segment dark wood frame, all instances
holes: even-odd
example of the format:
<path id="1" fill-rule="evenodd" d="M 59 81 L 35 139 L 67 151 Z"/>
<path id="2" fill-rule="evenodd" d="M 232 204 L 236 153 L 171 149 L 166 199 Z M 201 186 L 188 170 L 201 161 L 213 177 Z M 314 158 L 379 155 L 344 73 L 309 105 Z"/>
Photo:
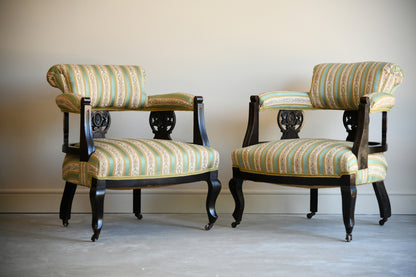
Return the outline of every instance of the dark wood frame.
<path id="1" fill-rule="evenodd" d="M 341 191 L 342 203 L 343 219 L 346 231 L 346 240 L 351 242 L 354 223 L 354 214 L 357 191 L 354 174 L 348 175 L 344 175 L 338 178 L 282 176 L 275 176 L 243 172 L 237 168 L 233 168 L 233 176 L 229 183 L 229 187 L 235 202 L 235 208 L 233 214 L 235 220 L 232 224 L 232 227 L 236 227 L 241 222 L 244 209 L 244 198 L 242 186 L 244 180 L 277 184 L 294 185 L 310 187 L 310 212 L 306 217 L 311 218 L 317 212 L 318 202 L 318 190 L 316 186 L 323 187 L 327 186 L 330 187 L 339 186 Z M 344 124 L 347 130 L 348 134 L 347 140 L 353 141 L 353 153 L 357 156 L 359 169 L 364 169 L 368 167 L 368 154 L 373 153 L 383 152 L 387 150 L 386 134 L 387 130 L 387 112 L 383 112 L 382 117 L 382 142 L 369 142 L 369 125 L 370 101 L 368 97 L 361 97 L 358 111 L 344 111 Z M 258 96 L 256 95 L 250 97 L 248 124 L 243 144 L 244 147 L 259 143 L 259 117 L 260 105 Z M 391 211 L 390 202 L 383 181 L 373 183 L 373 185 L 379 206 L 381 219 L 378 224 L 383 225 L 391 215 Z M 284 111 L 280 110 L 278 117 L 279 126 L 283 134 L 281 139 L 297 138 L 303 119 L 299 122 L 289 123 L 284 127 L 279 120 L 281 113 L 292 113 L 295 111 Z"/>
<path id="2" fill-rule="evenodd" d="M 208 191 L 206 201 L 206 208 L 209 222 L 204 228 L 209 231 L 213 226 L 218 217 L 215 210 L 215 203 L 221 189 L 221 184 L 218 178 L 218 170 L 206 172 L 206 173 L 176 177 L 158 178 L 154 178 L 131 180 L 98 180 L 93 178 L 90 190 L 90 199 L 92 211 L 92 222 L 93 234 L 90 240 L 94 241 L 98 239 L 102 228 L 104 197 L 106 189 L 133 189 L 133 212 L 139 220 L 142 218 L 141 207 L 141 189 L 146 188 L 157 187 L 201 181 L 206 181 L 208 185 Z M 94 138 L 99 137 L 105 137 L 105 133 L 109 126 L 99 126 L 96 131 L 93 131 L 94 121 L 91 120 L 94 116 L 91 106 L 91 102 L 89 98 L 83 98 L 81 102 L 80 129 L 80 140 L 79 144 L 69 144 L 69 117 L 68 113 L 64 113 L 64 142 L 62 148 L 63 153 L 79 155 L 81 161 L 88 161 L 90 156 L 95 152 L 94 142 Z M 171 140 L 170 134 L 175 124 L 175 119 L 174 111 L 159 111 L 150 113 L 149 122 L 155 135 L 154 138 Z M 209 142 L 205 127 L 203 98 L 200 96 L 194 96 L 193 123 L 193 143 L 200 145 L 209 146 Z M 66 182 L 60 208 L 60 217 L 64 226 L 68 226 L 68 221 L 71 215 L 71 209 L 73 200 L 77 185 L 69 182 Z M 151 126 L 156 121 L 158 126 Z M 165 123 L 163 123 L 163 119 L 168 119 Z"/>

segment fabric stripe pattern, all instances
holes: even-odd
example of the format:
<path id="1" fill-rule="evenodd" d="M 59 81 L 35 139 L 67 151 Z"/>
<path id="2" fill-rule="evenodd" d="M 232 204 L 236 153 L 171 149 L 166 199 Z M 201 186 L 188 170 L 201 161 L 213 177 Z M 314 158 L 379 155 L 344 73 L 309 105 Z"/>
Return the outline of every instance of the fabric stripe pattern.
<path id="1" fill-rule="evenodd" d="M 63 179 L 70 182 L 90 187 L 92 178 L 107 180 L 139 179 L 144 178 L 159 178 L 192 175 L 209 171 L 218 170 L 219 162 L 219 153 L 210 147 L 167 140 L 147 139 L 94 139 L 94 143 L 96 151 L 92 154 L 88 162 L 80 162 L 79 157 L 68 154 L 65 158 L 63 164 Z"/>
<path id="2" fill-rule="evenodd" d="M 363 62 L 361 63 L 352 63 L 348 64 L 336 63 L 328 63 L 316 65 L 314 68 L 310 94 L 312 104 L 314 108 L 328 109 L 354 110 L 358 109 L 359 101 L 360 97 L 375 92 L 388 94 L 392 95 L 403 79 L 403 73 L 400 67 L 392 63 L 380 62 Z"/>
<path id="3" fill-rule="evenodd" d="M 352 152 L 352 142 L 334 140 L 316 139 L 288 139 L 258 144 L 238 149 L 232 152 L 232 157 L 233 167 L 237 167 L 242 171 L 268 175 L 323 177 L 339 177 L 343 175 L 356 174 L 357 184 L 361 184 L 384 180 L 387 170 L 387 163 L 382 153 L 370 154 L 368 158 L 368 168 L 363 170 L 358 170 L 358 165 L 356 156 Z"/>
<path id="4" fill-rule="evenodd" d="M 277 109 L 313 109 L 313 107 L 310 98 L 309 93 L 305 92 L 276 91 L 272 92 L 264 93 L 259 95 L 260 105 L 260 110 Z"/>
<path id="5" fill-rule="evenodd" d="M 390 111 L 391 109 L 395 104 L 395 97 L 392 95 L 388 93 L 379 93 L 374 93 L 369 94 L 365 95 L 368 96 L 370 100 L 371 105 L 370 106 L 370 112 Z"/>
<path id="6" fill-rule="evenodd" d="M 170 93 L 166 94 L 150 95 L 147 102 L 146 107 L 145 105 L 144 110 L 149 110 L 153 111 L 158 110 L 189 110 L 187 111 L 193 110 L 194 104 L 194 96 L 190 94 L 184 93 Z"/>
<path id="7" fill-rule="evenodd" d="M 65 94 L 73 94 L 82 97 L 91 97 L 92 108 L 100 108 L 109 110 L 116 109 L 126 109 L 130 110 L 143 109 L 147 101 L 147 97 L 143 90 L 144 80 L 144 73 L 143 69 L 137 66 L 125 65 L 85 65 L 63 64 L 59 64 L 51 67 L 47 74 L 47 80 L 53 86 L 58 88 Z M 58 105 L 64 101 L 64 108 L 68 108 L 68 95 L 64 98 L 57 99 Z"/>

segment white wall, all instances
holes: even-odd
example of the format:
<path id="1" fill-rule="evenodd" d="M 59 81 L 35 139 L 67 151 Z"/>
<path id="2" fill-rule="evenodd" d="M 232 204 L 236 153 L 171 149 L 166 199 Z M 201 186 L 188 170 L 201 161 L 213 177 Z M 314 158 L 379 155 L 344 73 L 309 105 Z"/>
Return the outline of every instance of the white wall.
<path id="1" fill-rule="evenodd" d="M 0 172 L 0 212 L 57 212 L 64 183 L 60 178 L 62 133 L 62 115 L 53 101 L 59 91 L 47 84 L 45 76 L 49 66 L 58 63 L 112 64 L 132 64 L 144 66 L 147 73 L 146 91 L 150 94 L 180 91 L 204 96 L 206 123 L 211 145 L 221 152 L 220 179 L 224 186 L 216 207 L 219 213 L 229 213 L 234 207 L 228 188 L 228 182 L 231 176 L 231 151 L 241 145 L 247 123 L 249 95 L 275 90 L 308 90 L 313 66 L 322 62 L 391 61 L 401 65 L 405 73 L 404 83 L 397 91 L 397 105 L 389 115 L 388 150 L 389 171 L 386 183 L 392 201 L 393 213 L 416 213 L 415 158 L 416 132 L 412 121 L 415 117 L 416 57 L 416 1 L 309 1 L 274 1 L 270 0 L 236 1 L 213 0 L 141 1 L 78 0 L 72 1 L 40 0 L 1 0 L 0 5 L 0 114 L 0 143 L 1 147 Z M 306 212 L 309 207 L 307 190 L 247 182 L 245 186 L 247 212 Z M 144 191 L 144 212 L 204 212 L 204 195 L 207 185 L 198 183 Z M 330 116 L 320 112 L 308 112 L 302 136 L 330 136 L 342 139 L 346 135 L 342 125 L 342 113 L 329 111 Z M 111 135 L 151 137 L 146 113 L 114 113 Z M 131 192 L 117 192 L 106 197 L 106 211 L 129 212 L 131 208 Z M 359 187 L 357 213 L 378 213 L 377 205 L 371 186 Z M 340 213 L 339 189 L 321 190 L 320 212 Z M 262 138 L 280 137 L 276 122 L 276 112 L 264 112 L 261 119 Z M 191 140 L 190 130 L 191 113 L 178 113 L 178 125 L 173 136 L 177 139 Z M 81 188 L 74 201 L 74 211 L 89 211 L 87 191 Z M 378 134 L 380 123 L 376 122 L 372 134 Z"/>

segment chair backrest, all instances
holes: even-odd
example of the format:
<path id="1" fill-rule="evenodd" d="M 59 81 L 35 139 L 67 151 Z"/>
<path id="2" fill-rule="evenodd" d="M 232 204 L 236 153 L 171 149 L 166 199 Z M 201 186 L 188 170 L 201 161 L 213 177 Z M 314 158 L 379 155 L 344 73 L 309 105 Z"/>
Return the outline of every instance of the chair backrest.
<path id="1" fill-rule="evenodd" d="M 70 93 L 77 94 L 83 97 L 91 97 L 91 104 L 93 108 L 139 109 L 143 108 L 147 101 L 147 97 L 143 89 L 144 81 L 144 72 L 142 68 L 138 66 L 124 65 L 85 65 L 63 64 L 59 64 L 51 67 L 47 74 L 47 80 L 53 86 L 58 88 L 64 93 Z"/>
<path id="2" fill-rule="evenodd" d="M 328 63 L 316 65 L 314 68 L 310 94 L 310 96 L 313 107 L 323 109 L 353 110 L 357 110 L 361 96 L 377 92 L 392 94 L 402 81 L 403 75 L 401 68 L 395 64 L 383 62 L 363 62 L 359 63 Z"/>

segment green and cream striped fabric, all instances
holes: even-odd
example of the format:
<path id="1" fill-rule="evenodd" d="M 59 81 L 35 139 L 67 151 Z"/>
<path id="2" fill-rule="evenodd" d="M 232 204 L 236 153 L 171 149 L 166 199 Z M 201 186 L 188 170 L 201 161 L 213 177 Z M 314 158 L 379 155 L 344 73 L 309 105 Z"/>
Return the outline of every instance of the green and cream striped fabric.
<path id="1" fill-rule="evenodd" d="M 94 139 L 95 148 L 96 150 L 91 156 L 88 162 L 81 162 L 78 156 L 66 154 L 63 164 L 63 179 L 70 182 L 90 187 L 92 178 L 107 180 L 139 179 L 146 178 L 159 178 L 192 175 L 217 170 L 219 165 L 219 153 L 215 150 L 209 147 L 199 145 L 167 140 L 147 139 Z"/>
<path id="2" fill-rule="evenodd" d="M 190 94 L 184 93 L 170 93 L 166 94 L 150 95 L 144 109 L 153 111 L 160 110 L 183 110 L 188 111 L 193 110 L 194 104 L 194 96 Z"/>
<path id="3" fill-rule="evenodd" d="M 370 112 L 375 112 L 390 111 L 393 106 L 394 106 L 395 102 L 395 97 L 392 95 L 388 93 L 370 93 L 372 94 L 368 94 L 365 96 L 369 97 L 371 105 L 370 106 Z"/>
<path id="4" fill-rule="evenodd" d="M 47 80 L 51 85 L 60 89 L 64 94 L 57 97 L 57 103 L 63 111 L 74 111 L 79 112 L 79 102 L 81 97 L 90 97 L 92 107 L 96 109 L 116 110 L 120 109 L 135 110 L 140 110 L 146 105 L 147 97 L 143 90 L 144 80 L 144 72 L 141 67 L 127 65 L 123 66 L 119 65 L 85 65 L 59 64 L 51 67 L 47 74 Z"/>
<path id="5" fill-rule="evenodd" d="M 63 112 L 80 113 L 81 107 L 81 100 L 83 96 L 77 94 L 69 93 L 62 93 L 56 97 L 56 103 L 61 110 Z"/>
<path id="6" fill-rule="evenodd" d="M 293 109 L 299 110 L 300 109 L 313 109 L 313 107 L 310 98 L 309 93 L 305 92 L 278 91 L 264 93 L 259 95 L 260 105 L 260 110 L 277 109 L 284 109 L 288 110 Z"/>
<path id="7" fill-rule="evenodd" d="M 358 165 L 356 156 L 352 152 L 352 142 L 334 140 L 316 139 L 289 139 L 257 144 L 239 149 L 233 151 L 232 156 L 233 167 L 238 167 L 241 171 L 269 175 L 319 177 L 338 177 L 345 175 L 356 174 L 356 180 L 357 184 L 361 184 L 384 180 L 387 170 L 387 163 L 382 153 L 372 154 L 368 155 L 368 168 L 363 170 L 358 170 Z"/>
<path id="8" fill-rule="evenodd" d="M 364 62 L 360 63 L 330 63 L 320 64 L 314 67 L 314 71 L 312 81 L 310 95 L 313 107 L 323 109 L 330 109 L 353 110 L 358 109 L 360 97 L 366 95 L 374 93 L 384 93 L 392 95 L 403 79 L 403 72 L 399 66 L 391 63 L 381 62 Z"/>

